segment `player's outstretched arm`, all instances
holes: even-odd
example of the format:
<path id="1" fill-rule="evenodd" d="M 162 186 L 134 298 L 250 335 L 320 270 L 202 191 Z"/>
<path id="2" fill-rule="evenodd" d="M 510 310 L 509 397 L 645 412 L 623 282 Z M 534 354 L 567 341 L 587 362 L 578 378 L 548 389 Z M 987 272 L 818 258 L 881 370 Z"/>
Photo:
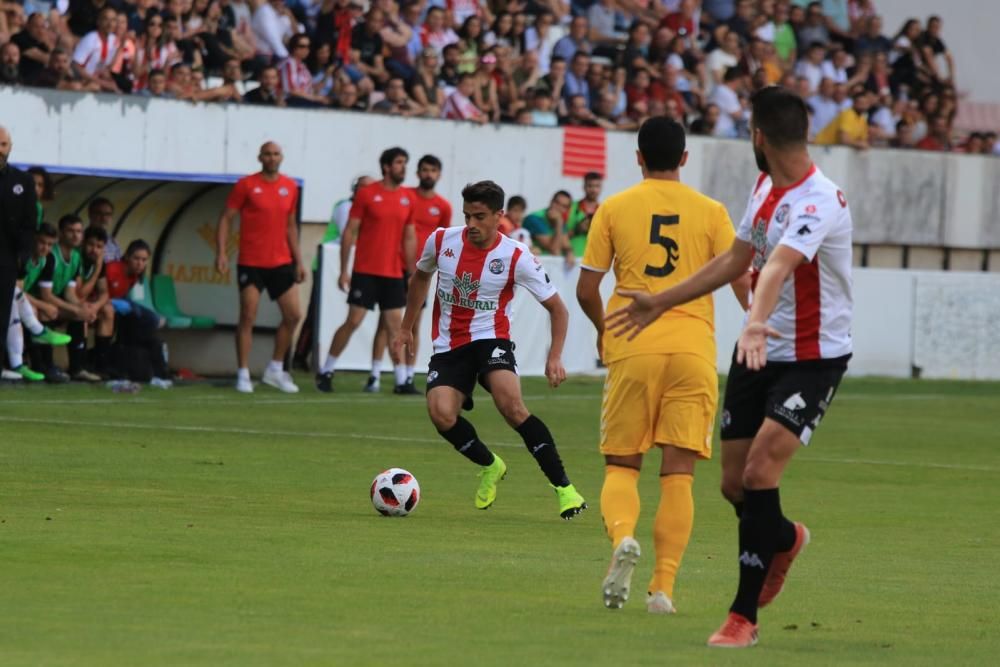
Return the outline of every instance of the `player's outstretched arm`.
<path id="1" fill-rule="evenodd" d="M 759 275 L 747 324 L 737 342 L 737 362 L 746 364 L 750 370 L 758 370 L 766 365 L 767 347 L 767 337 L 779 337 L 779 333 L 766 324 L 778 301 L 784 281 L 807 259 L 802 253 L 785 245 L 779 245 L 772 253 Z"/>
<path id="2" fill-rule="evenodd" d="M 405 352 L 404 348 L 408 348 L 413 345 L 412 328 L 426 300 L 433 274 L 416 269 L 410 279 L 407 296 L 407 302 L 401 327 L 391 344 L 395 354 L 401 354 Z"/>
<path id="3" fill-rule="evenodd" d="M 733 282 L 745 274 L 752 260 L 753 250 L 749 243 L 736 239 L 728 251 L 716 257 L 687 279 L 673 287 L 653 295 L 637 291 L 617 290 L 618 294 L 632 299 L 632 303 L 608 314 L 605 320 L 606 328 L 617 337 L 625 335 L 631 340 L 666 311 L 714 291 L 722 286 Z"/>
<path id="4" fill-rule="evenodd" d="M 556 388 L 566 379 L 566 372 L 561 359 L 568 328 L 569 313 L 559 294 L 555 294 L 540 304 L 549 312 L 551 327 L 551 345 L 546 363 L 545 374 L 551 387 Z"/>

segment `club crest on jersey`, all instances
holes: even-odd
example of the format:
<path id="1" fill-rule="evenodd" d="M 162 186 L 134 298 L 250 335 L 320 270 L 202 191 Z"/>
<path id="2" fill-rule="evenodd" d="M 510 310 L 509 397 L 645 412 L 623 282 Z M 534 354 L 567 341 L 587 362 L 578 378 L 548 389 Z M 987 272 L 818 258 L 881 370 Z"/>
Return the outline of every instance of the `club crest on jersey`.
<path id="1" fill-rule="evenodd" d="M 406 206 L 408 206 L 410 202 L 408 198 L 404 196 L 405 197 L 401 197 L 400 201 L 401 205 Z"/>
<path id="2" fill-rule="evenodd" d="M 494 301 L 472 299 L 471 294 L 480 288 L 480 280 L 474 280 L 471 273 L 465 272 L 453 281 L 454 290 L 450 292 L 440 288 L 436 291 L 440 302 L 472 310 L 483 311 L 495 311 L 498 304 Z"/>
<path id="3" fill-rule="evenodd" d="M 280 187 L 278 191 L 279 195 L 283 197 L 288 195 L 288 189 L 284 187 Z"/>
<path id="4" fill-rule="evenodd" d="M 506 267 L 504 262 L 500 259 L 493 259 L 489 264 L 489 271 L 495 275 L 499 275 L 503 273 Z"/>
<path id="5" fill-rule="evenodd" d="M 438 207 L 432 206 L 429 210 L 430 214 L 435 216 L 440 214 L 440 210 Z"/>
<path id="6" fill-rule="evenodd" d="M 775 222 L 780 225 L 784 225 L 786 223 L 790 209 L 790 205 L 786 203 L 780 206 L 777 210 L 774 217 Z"/>
<path id="7" fill-rule="evenodd" d="M 21 195 L 24 191 L 24 187 L 20 184 L 15 184 L 12 189 L 14 195 Z"/>

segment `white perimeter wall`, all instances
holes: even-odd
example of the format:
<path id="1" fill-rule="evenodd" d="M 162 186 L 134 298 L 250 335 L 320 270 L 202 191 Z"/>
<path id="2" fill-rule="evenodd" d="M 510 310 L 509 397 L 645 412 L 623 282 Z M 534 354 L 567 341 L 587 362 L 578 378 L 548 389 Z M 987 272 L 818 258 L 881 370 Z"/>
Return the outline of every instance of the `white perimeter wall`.
<path id="1" fill-rule="evenodd" d="M 1000 274 L 948 273 L 899 270 L 855 269 L 854 356 L 849 368 L 849 374 L 910 377 L 916 367 L 923 378 L 1000 379 L 1000 337 L 994 335 L 1000 325 Z M 567 269 L 562 259 L 545 257 L 542 262 L 570 311 L 569 331 L 563 361 L 569 373 L 588 373 L 596 371 L 596 333 L 577 303 L 574 295 L 580 268 Z M 524 375 L 543 375 L 550 337 L 548 315 L 525 290 L 518 290 L 514 302 L 513 336 L 520 373 Z M 323 296 L 318 325 L 318 364 L 324 362 L 335 330 L 347 315 L 346 295 L 336 286 L 337 271 L 324 271 L 321 286 Z M 716 312 L 717 365 L 722 373 L 728 370 L 732 350 L 742 325 L 743 312 L 728 287 L 715 294 Z M 366 370 L 371 368 L 371 347 L 378 316 L 370 314 L 338 361 L 339 369 Z M 417 362 L 423 372 L 431 354 L 428 341 L 431 313 L 430 304 L 424 314 L 421 329 L 424 335 Z M 323 265 L 339 267 L 339 245 L 323 245 Z M 614 277 L 609 273 L 600 286 L 606 302 L 614 287 Z"/>
<path id="2" fill-rule="evenodd" d="M 477 125 L 427 119 L 396 119 L 372 114 L 217 105 L 195 105 L 184 102 L 0 87 L 0 123 L 12 131 L 14 142 L 13 162 L 157 172 L 244 174 L 256 170 L 258 146 L 270 138 L 282 144 L 286 157 L 283 171 L 304 180 L 303 219 L 325 223 L 335 202 L 347 195 L 350 181 L 361 173 L 377 173 L 379 152 L 396 144 L 410 151 L 412 168 L 420 154 L 433 153 L 445 162 L 440 191 L 454 203 L 465 183 L 483 179 L 494 179 L 510 194 L 524 194 L 531 207 L 541 208 L 559 187 L 581 195 L 581 180 L 561 176 L 562 132 L 546 128 Z M 1000 159 L 885 150 L 860 152 L 842 148 L 814 148 L 816 162 L 846 193 L 855 217 L 855 243 L 1000 248 Z M 734 220 L 739 220 L 757 172 L 748 142 L 690 138 L 690 159 L 682 175 L 685 182 L 726 204 Z M 631 133 L 609 133 L 606 195 L 630 186 L 640 177 L 635 161 L 635 138 Z"/>

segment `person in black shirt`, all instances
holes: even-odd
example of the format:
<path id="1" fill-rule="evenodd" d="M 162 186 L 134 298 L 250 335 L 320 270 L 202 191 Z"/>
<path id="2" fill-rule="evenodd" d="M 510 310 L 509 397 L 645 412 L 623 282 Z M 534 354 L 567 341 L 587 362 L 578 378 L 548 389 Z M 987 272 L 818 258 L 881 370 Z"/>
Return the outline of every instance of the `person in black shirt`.
<path id="1" fill-rule="evenodd" d="M 351 49 L 359 53 L 357 66 L 366 75 L 379 84 L 384 84 L 388 79 L 389 74 L 385 68 L 382 53 L 384 44 L 380 32 L 385 24 L 384 12 L 377 8 L 372 8 L 368 13 L 364 22 L 354 27 L 352 34 Z"/>
<path id="2" fill-rule="evenodd" d="M 37 203 L 33 177 L 9 164 L 8 160 L 13 145 L 10 133 L 0 125 L 0 321 L 6 325 L 9 321 L 16 283 L 32 250 L 34 233 L 37 219 Z"/>
<path id="3" fill-rule="evenodd" d="M 259 87 L 246 93 L 243 97 L 243 101 L 249 104 L 269 106 L 285 106 L 285 102 L 282 94 L 279 88 L 279 74 L 277 68 L 269 66 L 262 69 L 259 76 Z"/>
<path id="4" fill-rule="evenodd" d="M 30 16 L 24 29 L 12 36 L 10 41 L 18 46 L 21 54 L 20 71 L 22 78 L 25 82 L 32 82 L 47 67 L 52 47 L 48 32 L 47 20 L 44 14 L 37 11 Z"/>

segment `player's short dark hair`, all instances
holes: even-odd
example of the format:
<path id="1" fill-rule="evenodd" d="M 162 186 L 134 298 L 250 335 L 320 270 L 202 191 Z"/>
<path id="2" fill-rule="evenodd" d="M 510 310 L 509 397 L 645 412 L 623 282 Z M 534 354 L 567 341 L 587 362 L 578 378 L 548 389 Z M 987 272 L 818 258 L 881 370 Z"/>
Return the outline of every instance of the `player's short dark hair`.
<path id="1" fill-rule="evenodd" d="M 44 167 L 38 166 L 31 166 L 26 171 L 31 174 L 41 176 L 43 184 L 41 199 L 44 201 L 48 201 L 54 198 L 54 185 L 50 174 Z"/>
<path id="2" fill-rule="evenodd" d="M 648 118 L 639 129 L 638 138 L 638 148 L 648 171 L 671 171 L 678 168 L 686 147 L 686 139 L 684 127 L 673 119 L 663 116 Z"/>
<path id="3" fill-rule="evenodd" d="M 143 250 L 152 255 L 151 249 L 148 243 L 142 239 L 135 239 L 127 247 L 125 254 L 126 257 L 131 256 L 136 252 Z"/>
<path id="4" fill-rule="evenodd" d="M 584 174 L 584 182 L 588 182 L 596 180 L 603 180 L 603 176 L 600 172 L 592 171 Z"/>
<path id="5" fill-rule="evenodd" d="M 527 203 L 524 197 L 518 195 L 514 195 L 509 198 L 507 202 L 507 210 L 516 207 L 527 208 Z"/>
<path id="6" fill-rule="evenodd" d="M 57 238 L 58 236 L 58 231 L 51 223 L 43 222 L 38 227 L 36 231 L 36 237 Z"/>
<path id="7" fill-rule="evenodd" d="M 467 184 L 462 191 L 462 196 L 465 203 L 480 203 L 485 205 L 493 212 L 501 210 L 504 204 L 505 194 L 502 188 L 495 182 L 488 180 Z"/>
<path id="8" fill-rule="evenodd" d="M 403 148 L 397 146 L 384 150 L 379 159 L 380 166 L 384 168 L 391 165 L 398 157 L 410 158 L 408 154 Z"/>
<path id="9" fill-rule="evenodd" d="M 753 128 L 759 129 L 771 144 L 776 147 L 785 147 L 805 144 L 807 140 L 809 122 L 806 103 L 797 95 L 777 86 L 769 86 L 756 91 L 751 98 Z"/>
<path id="10" fill-rule="evenodd" d="M 442 164 L 440 159 L 435 156 L 431 154 L 426 154 L 420 158 L 417 165 L 418 169 L 425 164 L 436 168 L 440 170 L 442 169 Z"/>
<path id="11" fill-rule="evenodd" d="M 554 202 L 558 197 L 564 197 L 568 198 L 572 203 L 572 195 L 568 192 L 564 190 L 560 190 L 554 193 L 550 201 Z"/>
<path id="12" fill-rule="evenodd" d="M 59 219 L 58 224 L 58 228 L 60 232 L 67 228 L 69 226 L 75 224 L 82 224 L 82 219 L 78 215 L 74 214 L 65 214 Z"/>
<path id="13" fill-rule="evenodd" d="M 114 211 L 114 206 L 110 200 L 104 197 L 96 197 L 89 202 L 88 207 L 88 213 L 92 212 L 99 206 L 110 206 Z"/>
<path id="14" fill-rule="evenodd" d="M 99 240 L 103 243 L 107 243 L 109 236 L 107 232 L 103 227 L 91 226 L 84 231 L 84 242 L 93 239 Z"/>

